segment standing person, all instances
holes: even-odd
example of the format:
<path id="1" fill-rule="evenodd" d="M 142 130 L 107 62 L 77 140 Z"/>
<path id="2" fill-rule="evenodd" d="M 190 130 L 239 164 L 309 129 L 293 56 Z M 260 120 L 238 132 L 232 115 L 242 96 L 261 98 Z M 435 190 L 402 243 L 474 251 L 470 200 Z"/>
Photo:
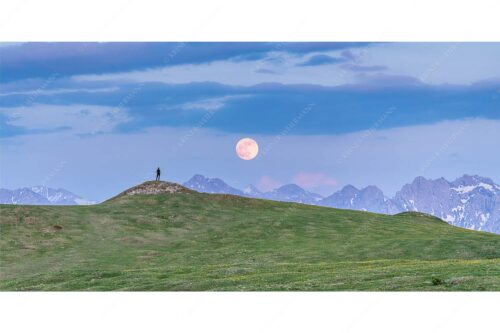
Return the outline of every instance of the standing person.
<path id="1" fill-rule="evenodd" d="M 160 181 L 160 177 L 161 173 L 159 166 L 156 171 L 156 181 Z"/>

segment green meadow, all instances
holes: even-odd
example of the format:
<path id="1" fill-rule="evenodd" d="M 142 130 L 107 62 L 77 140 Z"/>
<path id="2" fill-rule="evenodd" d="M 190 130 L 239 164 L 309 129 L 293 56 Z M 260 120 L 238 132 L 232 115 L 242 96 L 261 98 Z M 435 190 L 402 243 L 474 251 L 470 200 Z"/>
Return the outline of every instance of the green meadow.
<path id="1" fill-rule="evenodd" d="M 199 291 L 203 290 L 254 291 L 300 290 L 305 291 L 407 291 L 500 290 L 500 235 L 471 231 L 451 226 L 436 218 L 417 213 L 405 213 L 392 216 L 231 196 L 196 193 L 120 196 L 99 205 L 87 206 L 30 206 L 0 205 L 0 290 L 92 290 L 97 291 L 120 290 L 150 291 L 159 290 Z"/>

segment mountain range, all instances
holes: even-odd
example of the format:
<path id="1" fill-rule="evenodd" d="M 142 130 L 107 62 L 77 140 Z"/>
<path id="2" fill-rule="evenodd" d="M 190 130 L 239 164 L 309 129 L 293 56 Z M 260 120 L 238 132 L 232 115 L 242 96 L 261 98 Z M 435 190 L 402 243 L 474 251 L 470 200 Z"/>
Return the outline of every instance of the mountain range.
<path id="1" fill-rule="evenodd" d="M 34 187 L 29 187 L 12 190 L 4 189 L 0 189 L 0 204 L 15 204 L 38 205 L 83 205 L 94 204 L 97 202 L 85 199 L 67 190 L 59 188 L 60 189 L 55 189 L 44 186 L 32 186 Z"/>
<path id="2" fill-rule="evenodd" d="M 406 211 L 416 211 L 431 214 L 453 225 L 474 230 L 491 232 L 500 234 L 500 186 L 496 184 L 490 179 L 485 177 L 465 175 L 451 182 L 443 178 L 433 180 L 422 177 L 415 178 L 412 183 L 406 184 L 391 198 L 387 197 L 378 187 L 371 185 L 360 189 L 348 184 L 338 191 L 326 197 L 306 190 L 295 184 L 288 184 L 267 192 L 261 191 L 251 184 L 242 190 L 232 187 L 219 178 L 208 178 L 202 175 L 195 175 L 182 185 L 199 192 L 228 194 L 279 201 L 290 202 L 372 212 L 386 214 L 394 214 Z M 14 190 L 0 189 L 0 204 L 61 205 L 81 205 L 97 203 L 86 199 L 64 189 L 55 189 L 44 186 L 29 187 Z"/>
<path id="3" fill-rule="evenodd" d="M 359 210 L 387 214 L 394 214 L 406 211 L 416 211 L 431 214 L 453 225 L 475 230 L 500 233 L 500 186 L 496 184 L 490 179 L 485 177 L 465 175 L 451 182 L 443 178 L 433 180 L 422 177 L 415 178 L 412 183 L 404 185 L 393 198 L 386 197 L 379 188 L 373 185 L 359 189 L 351 185 L 346 186 L 329 196 L 325 197 L 305 190 L 294 184 L 288 184 L 267 192 L 261 192 L 255 186 L 250 185 L 243 190 L 233 188 L 220 179 L 216 178 L 208 178 L 201 175 L 196 175 L 182 185 L 200 192 L 232 194 L 256 198 L 317 205 L 345 209 Z"/>

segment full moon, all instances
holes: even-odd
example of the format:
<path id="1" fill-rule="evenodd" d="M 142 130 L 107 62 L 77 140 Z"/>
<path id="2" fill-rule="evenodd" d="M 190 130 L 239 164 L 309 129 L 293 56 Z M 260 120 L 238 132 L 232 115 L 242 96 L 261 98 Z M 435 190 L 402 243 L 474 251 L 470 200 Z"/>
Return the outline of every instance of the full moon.
<path id="1" fill-rule="evenodd" d="M 239 140 L 237 144 L 236 145 L 236 152 L 238 156 L 239 157 L 244 160 L 251 160 L 257 156 L 259 150 L 258 145 L 256 141 L 250 138 L 244 138 L 240 140 Z"/>

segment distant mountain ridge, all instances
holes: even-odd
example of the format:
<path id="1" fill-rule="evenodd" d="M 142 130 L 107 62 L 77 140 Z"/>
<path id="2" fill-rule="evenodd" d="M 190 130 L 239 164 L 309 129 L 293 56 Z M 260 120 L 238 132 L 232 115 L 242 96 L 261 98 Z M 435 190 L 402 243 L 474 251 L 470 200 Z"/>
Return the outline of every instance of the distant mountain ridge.
<path id="1" fill-rule="evenodd" d="M 254 185 L 249 185 L 242 191 L 228 185 L 219 178 L 210 179 L 200 175 L 196 175 L 183 185 L 199 192 L 232 194 L 250 197 L 325 206 L 336 208 L 358 210 L 387 214 L 394 214 L 406 211 L 416 211 L 433 215 L 453 225 L 475 230 L 500 233 L 500 186 L 496 184 L 490 179 L 485 177 L 465 175 L 451 182 L 443 178 L 432 180 L 417 176 L 412 183 L 404 185 L 393 198 L 387 198 L 378 187 L 372 185 L 359 189 L 351 185 L 347 185 L 340 190 L 326 197 L 305 190 L 294 184 L 285 185 L 271 191 L 265 192 L 259 191 Z"/>
<path id="2" fill-rule="evenodd" d="M 337 208 L 359 210 L 379 213 L 388 214 L 393 214 L 401 212 L 391 199 L 387 198 L 379 188 L 373 185 L 368 186 L 362 189 L 358 189 L 351 185 L 347 185 L 339 191 L 321 200 L 320 205 Z"/>
<path id="3" fill-rule="evenodd" d="M 295 184 L 288 184 L 280 187 L 269 192 L 263 193 L 261 197 L 267 199 L 278 201 L 293 202 L 316 205 L 324 198 L 320 195 L 312 192 L 307 191 Z"/>
<path id="4" fill-rule="evenodd" d="M 248 197 L 266 199 L 278 201 L 293 202 L 309 204 L 317 204 L 322 198 L 322 196 L 318 194 L 306 191 L 297 185 L 293 184 L 284 185 L 278 188 L 268 192 L 262 192 L 252 185 L 247 186 L 243 191 L 232 187 L 227 184 L 219 178 L 210 178 L 200 175 L 196 175 L 182 185 L 196 191 L 207 193 L 230 194 Z"/>
<path id="5" fill-rule="evenodd" d="M 465 175 L 450 183 L 443 178 L 433 180 L 417 177 L 411 184 L 407 184 L 395 195 L 394 202 L 401 210 L 425 212 L 438 217 L 453 225 L 475 230 L 486 231 L 500 233 L 500 187 L 490 179 L 485 177 Z"/>
<path id="6" fill-rule="evenodd" d="M 340 190 L 326 197 L 306 190 L 295 184 L 284 185 L 271 191 L 264 192 L 251 185 L 242 190 L 230 186 L 218 178 L 210 178 L 200 175 L 196 175 L 182 185 L 197 192 L 228 194 L 279 201 L 292 202 L 346 209 L 359 210 L 385 214 L 394 214 L 407 211 L 415 211 L 433 215 L 453 225 L 475 230 L 492 232 L 500 234 L 500 186 L 488 178 L 478 176 L 465 175 L 451 182 L 443 178 L 433 180 L 422 177 L 416 177 L 413 182 L 405 185 L 391 198 L 386 197 L 378 187 L 372 185 L 359 189 L 351 185 L 346 185 Z M 34 186 L 14 190 L 0 189 L 0 204 L 52 205 L 83 205 L 97 203 L 86 199 L 64 189 L 56 189 L 43 186 Z"/>
<path id="7" fill-rule="evenodd" d="M 85 205 L 94 204 L 97 202 L 85 199 L 65 189 L 56 189 L 44 186 L 34 186 L 29 188 L 28 187 L 12 190 L 4 189 L 0 189 L 0 204 L 13 204 L 36 205 Z"/>
<path id="8" fill-rule="evenodd" d="M 243 196 L 244 192 L 240 190 L 234 188 L 226 184 L 225 182 L 218 178 L 208 178 L 204 176 L 196 174 L 189 180 L 182 184 L 186 187 L 199 192 L 209 193 L 216 194 L 230 194 Z"/>

